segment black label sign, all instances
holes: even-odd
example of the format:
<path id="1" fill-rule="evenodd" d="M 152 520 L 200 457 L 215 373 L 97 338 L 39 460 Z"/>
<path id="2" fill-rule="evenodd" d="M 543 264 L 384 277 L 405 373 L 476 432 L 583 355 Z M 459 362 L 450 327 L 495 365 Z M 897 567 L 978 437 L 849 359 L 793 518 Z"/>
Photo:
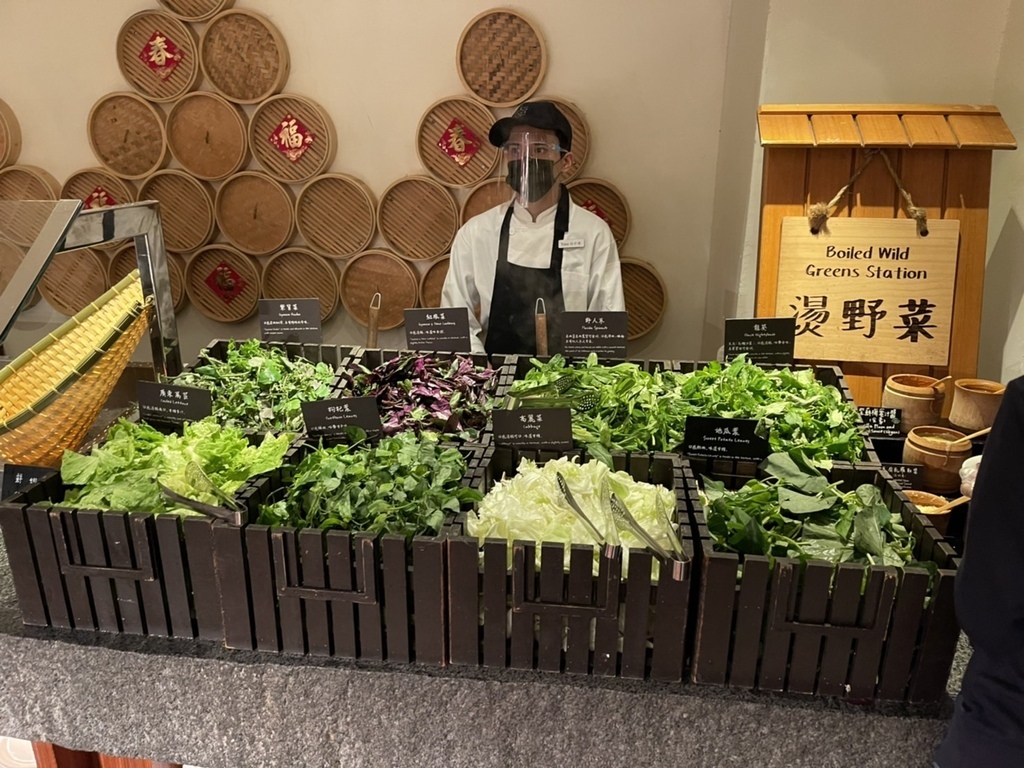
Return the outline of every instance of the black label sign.
<path id="1" fill-rule="evenodd" d="M 469 352 L 472 348 L 470 338 L 468 309 L 464 307 L 432 309 L 404 309 L 407 348 L 415 350 Z"/>
<path id="2" fill-rule="evenodd" d="M 897 484 L 904 490 L 922 490 L 924 479 L 923 473 L 924 467 L 918 464 L 883 463 L 882 467 L 887 470 Z"/>
<path id="3" fill-rule="evenodd" d="M 688 416 L 686 422 L 684 445 L 684 453 L 688 456 L 706 458 L 717 458 L 748 461 L 762 461 L 771 451 L 767 440 L 756 435 L 757 420 Z"/>
<path id="4" fill-rule="evenodd" d="M 358 427 L 369 433 L 381 431 L 382 425 L 375 397 L 351 397 L 300 403 L 307 432 L 312 436 L 342 436 L 348 427 Z"/>
<path id="5" fill-rule="evenodd" d="M 885 407 L 858 407 L 859 412 L 872 437 L 902 437 L 900 426 L 902 415 L 902 409 Z"/>
<path id="6" fill-rule="evenodd" d="M 762 318 L 740 319 L 726 319 L 724 356 L 727 361 L 745 353 L 749 361 L 757 363 L 769 363 L 792 364 L 794 356 L 796 322 L 794 318 Z"/>
<path id="7" fill-rule="evenodd" d="M 571 412 L 568 408 L 536 409 L 492 410 L 495 444 L 511 447 L 565 451 L 573 448 Z"/>
<path id="8" fill-rule="evenodd" d="M 562 313 L 562 353 L 567 357 L 585 357 L 592 353 L 603 359 L 623 359 L 627 358 L 628 315 L 625 311 L 605 312 L 586 312 L 571 311 Z"/>
<path id="9" fill-rule="evenodd" d="M 52 468 L 27 465 L 5 464 L 3 470 L 2 490 L 0 488 L 0 498 L 6 499 L 55 474 L 57 470 Z"/>
<path id="10" fill-rule="evenodd" d="M 212 413 L 212 393 L 207 389 L 144 381 L 138 381 L 137 390 L 140 418 L 144 421 L 156 421 L 177 424 L 201 420 Z"/>
<path id="11" fill-rule="evenodd" d="M 259 313 L 261 340 L 266 341 L 321 344 L 322 339 L 321 316 L 320 301 L 316 297 L 302 299 L 259 299 Z"/>

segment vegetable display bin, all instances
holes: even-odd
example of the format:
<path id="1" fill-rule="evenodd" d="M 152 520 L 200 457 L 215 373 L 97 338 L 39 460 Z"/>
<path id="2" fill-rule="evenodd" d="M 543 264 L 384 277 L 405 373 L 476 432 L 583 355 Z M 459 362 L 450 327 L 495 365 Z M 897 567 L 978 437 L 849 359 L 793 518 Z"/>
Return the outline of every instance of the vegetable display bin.
<path id="1" fill-rule="evenodd" d="M 290 654 L 382 660 L 441 665 L 447 664 L 445 613 L 446 546 L 444 537 L 382 535 L 250 524 L 239 527 L 217 522 L 212 529 L 217 579 L 223 600 L 224 641 L 227 647 Z M 288 485 L 309 446 L 294 445 L 280 470 L 255 480 L 239 491 L 249 511 L 249 520 L 257 519 L 259 505 L 267 501 L 271 493 Z M 482 446 L 459 445 L 468 466 L 462 485 L 470 485 L 488 450 Z"/>
<path id="2" fill-rule="evenodd" d="M 810 560 L 803 566 L 799 560 L 716 552 L 699 505 L 693 510 L 701 548 L 699 600 L 691 675 L 693 683 L 869 701 L 936 701 L 944 695 L 959 635 L 953 602 L 954 584 L 959 558 L 925 516 L 913 512 L 909 502 L 887 474 L 876 468 L 837 463 L 826 476 L 849 491 L 864 483 L 876 485 L 888 510 L 899 517 L 915 538 L 915 558 L 936 564 L 935 575 L 920 567 L 863 566 Z M 727 478 L 715 474 L 710 466 L 694 464 L 694 471 L 736 487 L 748 478 Z"/>
<path id="3" fill-rule="evenodd" d="M 667 454 L 619 454 L 614 457 L 616 469 L 628 472 L 635 480 L 666 486 L 676 495 L 676 516 L 685 559 L 661 564 L 657 582 L 652 580 L 653 555 L 647 549 L 629 549 L 629 578 L 622 579 L 622 553 L 619 547 L 606 547 L 601 554 L 598 576 L 593 574 L 594 554 L 592 545 L 572 545 L 568 573 L 564 566 L 563 543 L 515 541 L 512 545 L 512 568 L 508 567 L 510 546 L 505 539 L 488 539 L 481 545 L 476 538 L 465 535 L 465 516 L 459 516 L 448 543 L 448 602 L 451 663 L 460 665 L 528 669 L 586 675 L 678 681 L 683 677 L 688 621 L 690 613 L 694 546 L 688 509 L 697 488 L 680 457 Z M 481 472 L 480 489 L 486 493 L 504 474 L 514 474 L 522 457 L 542 463 L 566 454 L 523 452 L 497 447 Z M 536 547 L 541 547 L 540 573 L 535 572 Z"/>

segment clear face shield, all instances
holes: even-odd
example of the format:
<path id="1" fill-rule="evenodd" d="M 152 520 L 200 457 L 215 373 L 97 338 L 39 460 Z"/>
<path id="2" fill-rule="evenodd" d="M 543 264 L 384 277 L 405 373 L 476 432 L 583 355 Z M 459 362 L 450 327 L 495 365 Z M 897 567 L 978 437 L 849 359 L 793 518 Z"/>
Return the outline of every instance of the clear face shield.
<path id="1" fill-rule="evenodd" d="M 566 153 L 558 144 L 554 136 L 548 131 L 521 131 L 516 128 L 503 146 L 500 159 L 496 170 L 497 176 L 505 181 L 511 191 L 510 197 L 523 207 L 550 199 L 550 204 L 555 204 L 558 198 L 559 180 L 564 174 L 567 166 Z"/>

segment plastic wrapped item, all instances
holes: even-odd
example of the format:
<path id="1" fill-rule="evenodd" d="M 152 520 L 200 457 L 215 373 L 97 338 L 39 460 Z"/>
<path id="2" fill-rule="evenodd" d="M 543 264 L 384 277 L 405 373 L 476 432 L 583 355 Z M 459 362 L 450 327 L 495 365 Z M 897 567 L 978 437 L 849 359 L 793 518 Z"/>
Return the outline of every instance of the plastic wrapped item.
<path id="1" fill-rule="evenodd" d="M 975 482 L 982 457 L 980 456 L 974 456 L 964 461 L 959 473 L 961 480 L 961 494 L 968 497 L 972 496 Z"/>

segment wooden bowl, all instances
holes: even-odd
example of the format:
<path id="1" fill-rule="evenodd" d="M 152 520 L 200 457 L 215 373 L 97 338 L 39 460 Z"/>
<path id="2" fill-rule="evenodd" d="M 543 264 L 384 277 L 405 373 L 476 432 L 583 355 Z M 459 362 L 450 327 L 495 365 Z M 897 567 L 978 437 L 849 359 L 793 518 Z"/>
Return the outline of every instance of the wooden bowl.
<path id="1" fill-rule="evenodd" d="M 252 11 L 226 10 L 212 18 L 203 32 L 199 45 L 201 69 L 212 88 L 229 100 L 241 104 L 256 104 L 278 92 L 283 88 L 288 76 L 290 64 L 286 42 L 275 26 L 265 17 Z"/>
<path id="2" fill-rule="evenodd" d="M 458 208 L 449 191 L 435 180 L 422 176 L 408 176 L 391 184 L 381 196 L 377 212 L 377 222 L 378 228 L 388 245 L 402 257 L 412 260 L 429 260 L 444 254 L 449 250 L 458 228 Z"/>
<path id="3" fill-rule="evenodd" d="M 157 0 L 169 13 L 182 21 L 195 22 L 200 22 L 208 20 L 218 13 L 234 5 L 234 0 Z"/>
<path id="4" fill-rule="evenodd" d="M 194 92 L 177 101 L 170 111 L 167 122 L 168 145 L 173 156 L 184 168 L 198 178 L 208 180 L 220 180 L 242 169 L 249 159 L 247 137 L 248 119 L 241 109 L 217 94 L 205 92 Z"/>
<path id="5" fill-rule="evenodd" d="M 926 517 L 939 532 L 940 534 L 945 535 L 952 510 L 947 510 L 937 514 L 927 510 L 931 508 L 941 507 L 947 503 L 947 499 L 929 492 L 914 490 L 904 490 L 903 493 L 916 508 L 918 512 Z"/>
<path id="6" fill-rule="evenodd" d="M 215 222 L 212 189 L 208 183 L 198 180 L 181 170 L 169 169 L 152 174 L 143 184 L 139 196 L 141 200 L 155 200 L 159 202 L 166 250 L 176 252 L 190 252 L 210 242 L 215 232 Z"/>
<path id="7" fill-rule="evenodd" d="M 412 267 L 401 258 L 385 250 L 368 250 L 350 258 L 346 263 L 340 279 L 340 292 L 343 304 L 350 315 L 363 327 L 369 326 L 369 305 L 375 293 L 381 293 L 381 305 L 379 313 L 379 329 L 384 330 L 395 328 L 404 324 L 404 310 L 415 306 L 418 289 L 418 279 Z"/>
<path id="8" fill-rule="evenodd" d="M 498 161 L 500 150 L 489 143 L 488 133 L 495 120 L 489 109 L 473 99 L 462 97 L 441 99 L 429 107 L 421 119 L 417 133 L 417 151 L 422 164 L 442 184 L 453 187 L 464 187 L 479 183 L 491 175 Z"/>
<path id="9" fill-rule="evenodd" d="M 534 24 L 522 14 L 506 8 L 485 11 L 474 18 L 463 31 L 458 44 L 456 59 L 457 71 L 464 86 L 485 104 L 494 107 L 510 107 L 528 99 L 539 87 L 546 71 L 547 57 L 545 42 Z"/>
<path id="10" fill-rule="evenodd" d="M 376 201 L 370 188 L 355 177 L 343 174 L 324 174 L 309 181 L 298 196 L 296 207 L 296 219 L 299 232 L 313 250 L 319 254 L 331 258 L 345 258 L 366 249 L 372 242 L 376 229 Z"/>
<path id="11" fill-rule="evenodd" d="M 115 285 L 139 266 L 134 243 L 128 243 L 123 245 L 112 254 L 108 270 L 108 281 L 110 285 Z M 167 264 L 173 305 L 175 310 L 179 310 L 184 306 L 186 299 L 184 284 L 184 258 L 178 254 L 167 253 Z"/>
<path id="12" fill-rule="evenodd" d="M 225 181 L 218 191 L 215 202 L 217 222 L 221 231 L 230 242 L 242 251 L 254 255 L 266 255 L 286 246 L 294 234 L 294 200 L 290 190 L 262 173 L 247 171 L 236 174 Z"/>
<path id="13" fill-rule="evenodd" d="M 92 249 L 86 248 L 69 252 L 56 254 L 46 269 L 38 284 L 39 292 L 56 311 L 68 316 L 75 315 L 101 296 L 110 287 L 107 281 L 107 263 L 100 253 Z"/>
<path id="14" fill-rule="evenodd" d="M 168 157 L 164 116 L 155 105 L 132 93 L 120 92 L 104 96 L 91 109 L 88 120 L 88 130 L 90 145 L 98 161 L 108 170 L 119 177 L 131 179 L 144 179 L 164 166 Z"/>
<path id="15" fill-rule="evenodd" d="M 321 314 L 321 322 L 325 321 L 333 315 L 338 305 L 338 273 L 330 262 L 310 251 L 300 248 L 289 248 L 276 253 L 265 265 L 262 278 L 262 294 L 264 298 L 283 299 L 318 298 L 320 302 Z"/>
<path id="16" fill-rule="evenodd" d="M 60 185 L 54 177 L 46 171 L 35 166 L 21 165 L 0 169 L 0 201 L 7 201 L 0 211 L 0 234 L 20 246 L 29 247 L 34 243 L 52 212 L 53 206 L 38 202 L 58 200 Z"/>
<path id="17" fill-rule="evenodd" d="M 628 339 L 632 340 L 642 337 L 654 329 L 664 316 L 667 298 L 667 289 L 659 272 L 648 262 L 634 258 L 620 258 L 620 264 L 626 308 L 628 315 Z"/>
<path id="18" fill-rule="evenodd" d="M 22 138 L 19 124 L 13 110 L 4 102 L 0 99 L 0 168 L 17 163 L 22 145 Z"/>
<path id="19" fill-rule="evenodd" d="M 443 286 L 449 269 L 450 256 L 446 255 L 439 258 L 430 263 L 420 277 L 419 286 L 419 306 L 426 308 L 436 308 L 441 306 Z"/>
<path id="20" fill-rule="evenodd" d="M 567 184 L 572 200 L 578 205 L 594 213 L 608 223 L 618 247 L 621 251 L 628 236 L 631 225 L 631 215 L 627 201 L 620 191 L 609 182 L 593 178 L 582 178 Z"/>
<path id="21" fill-rule="evenodd" d="M 960 487 L 959 471 L 964 461 L 972 455 L 973 449 L 970 441 L 952 442 L 966 436 L 959 431 L 937 426 L 929 425 L 915 427 L 908 433 L 903 452 L 903 464 L 923 464 L 923 480 L 926 490 L 939 494 L 956 494 Z"/>
<path id="22" fill-rule="evenodd" d="M 189 300 L 203 315 L 218 322 L 231 323 L 241 322 L 256 314 L 260 292 L 260 266 L 256 259 L 223 244 L 214 244 L 205 247 L 196 252 L 188 262 L 185 272 L 185 285 Z"/>
<path id="23" fill-rule="evenodd" d="M 151 101 L 168 102 L 180 97 L 195 87 L 200 71 L 198 56 L 198 38 L 190 26 L 168 13 L 154 10 L 143 10 L 129 17 L 121 27 L 117 40 L 118 65 L 124 78 L 141 94 Z"/>
<path id="24" fill-rule="evenodd" d="M 282 94 L 263 101 L 253 114 L 249 126 L 249 143 L 254 156 L 268 174 L 282 183 L 297 183 L 304 182 L 325 171 L 333 162 L 337 149 L 337 143 L 334 125 L 327 113 L 315 102 L 307 98 L 290 94 Z M 302 146 L 287 146 L 286 136 L 290 136 L 297 142 L 302 141 Z"/>

